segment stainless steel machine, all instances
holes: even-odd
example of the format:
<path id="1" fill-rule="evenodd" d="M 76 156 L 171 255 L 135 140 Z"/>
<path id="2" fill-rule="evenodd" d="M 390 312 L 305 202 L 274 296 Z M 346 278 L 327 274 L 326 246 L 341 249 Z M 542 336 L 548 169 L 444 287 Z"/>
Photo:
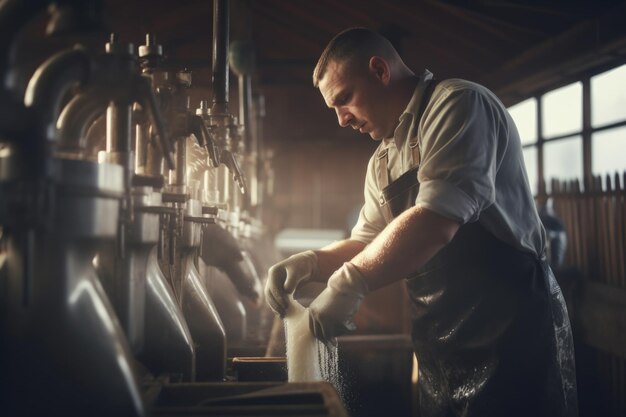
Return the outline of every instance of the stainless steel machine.
<path id="1" fill-rule="evenodd" d="M 240 123 L 228 108 L 229 1 L 217 0 L 213 2 L 213 101 L 203 100 L 197 110 L 191 106 L 192 73 L 165 67 L 163 49 L 151 34 L 138 49 L 113 35 L 97 49 L 81 41 L 80 28 L 97 27 L 102 1 L 7 0 L 0 5 L 0 192 L 0 415 L 92 415 L 115 416 L 184 415 L 193 412 L 256 415 L 254 410 L 283 412 L 284 407 L 326 410 L 328 415 L 343 415 L 339 403 L 329 406 L 327 399 L 335 394 L 328 386 L 288 384 L 278 381 L 238 383 L 227 358 L 247 353 L 264 353 L 273 316 L 261 300 L 265 271 L 275 260 L 264 236 L 261 218 L 266 163 L 262 159 L 259 121 L 253 129 L 252 115 L 263 113 L 251 103 L 251 45 L 239 45 L 232 51 L 240 81 Z M 76 34 L 71 44 L 47 57 L 30 77 L 23 95 L 16 80 L 25 76 L 12 60 L 20 33 L 48 7 L 50 14 L 47 31 Z"/>

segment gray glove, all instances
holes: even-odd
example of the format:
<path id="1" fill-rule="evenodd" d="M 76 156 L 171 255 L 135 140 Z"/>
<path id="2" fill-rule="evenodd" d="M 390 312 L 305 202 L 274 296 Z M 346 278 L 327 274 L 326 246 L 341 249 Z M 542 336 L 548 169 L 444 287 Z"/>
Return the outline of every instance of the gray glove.
<path id="1" fill-rule="evenodd" d="M 320 340 L 324 342 L 336 343 L 336 336 L 357 330 L 352 319 L 368 291 L 367 283 L 361 273 L 353 264 L 347 262 L 329 278 L 327 288 L 309 305 L 309 323 L 311 332 Z"/>
<path id="2" fill-rule="evenodd" d="M 284 316 L 289 305 L 289 301 L 286 295 L 293 293 L 298 286 L 306 282 L 311 281 L 316 279 L 319 273 L 319 268 L 316 253 L 310 250 L 292 256 L 276 264 L 269 269 L 265 292 L 266 300 L 269 305 L 276 313 L 282 317 Z"/>

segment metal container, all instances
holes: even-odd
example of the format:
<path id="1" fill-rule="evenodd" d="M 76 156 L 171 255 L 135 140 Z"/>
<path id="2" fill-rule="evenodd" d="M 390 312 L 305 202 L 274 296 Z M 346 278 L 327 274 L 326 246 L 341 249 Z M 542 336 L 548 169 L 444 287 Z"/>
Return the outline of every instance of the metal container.
<path id="1" fill-rule="evenodd" d="M 221 380 L 225 379 L 226 361 L 226 334 L 217 310 L 207 292 L 199 273 L 195 267 L 193 254 L 188 254 L 184 259 L 184 268 L 181 301 L 182 310 L 188 325 L 196 347 L 196 376 L 198 380 Z"/>
<path id="2" fill-rule="evenodd" d="M 62 413 L 66 415 L 119 415 L 138 416 L 146 414 L 131 351 L 115 313 L 96 275 L 92 262 L 99 242 L 113 239 L 117 234 L 119 205 L 123 189 L 122 167 L 69 159 L 52 160 L 55 169 L 54 198 L 49 200 L 50 221 L 47 229 L 30 228 L 26 225 L 14 227 L 8 237 L 7 262 L 8 292 L 5 323 L 1 324 L 7 337 L 6 352 L 3 358 L 3 377 L 11 382 L 3 409 L 10 415 L 37 415 Z M 46 195 L 31 195 L 29 187 L 24 187 L 24 195 L 18 196 L 27 202 L 35 198 L 46 199 Z"/>
<path id="3" fill-rule="evenodd" d="M 185 381 L 195 381 L 196 350 L 189 327 L 169 285 L 159 266 L 157 258 L 157 247 L 152 249 L 148 259 L 146 281 L 145 342 L 143 350 L 140 355 L 140 361 L 155 375 L 167 374 L 171 376 L 179 376 Z"/>
<path id="4" fill-rule="evenodd" d="M 287 381 L 287 362 L 286 357 L 234 357 L 232 360 L 232 366 L 238 381 Z"/>

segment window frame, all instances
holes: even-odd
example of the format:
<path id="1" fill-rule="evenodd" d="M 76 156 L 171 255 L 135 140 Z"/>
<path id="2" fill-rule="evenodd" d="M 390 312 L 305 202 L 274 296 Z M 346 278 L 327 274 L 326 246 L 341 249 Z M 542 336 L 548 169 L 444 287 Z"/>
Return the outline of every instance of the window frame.
<path id="1" fill-rule="evenodd" d="M 563 79 L 561 83 L 540 91 L 533 95 L 523 98 L 519 103 L 527 99 L 534 98 L 536 102 L 536 141 L 522 145 L 523 149 L 536 147 L 537 161 L 537 193 L 534 198 L 544 199 L 548 196 L 546 184 L 545 171 L 544 153 L 544 144 L 578 136 L 582 136 L 582 162 L 583 170 L 581 179 L 585 185 L 593 178 L 592 153 L 592 139 L 594 133 L 626 126 L 626 119 L 597 127 L 592 127 L 591 79 L 595 76 L 611 70 L 626 64 L 626 62 L 614 62 L 585 73 L 581 76 Z M 542 97 L 546 94 L 557 89 L 576 82 L 582 82 L 582 130 L 546 138 L 544 133 L 542 117 L 543 106 Z"/>

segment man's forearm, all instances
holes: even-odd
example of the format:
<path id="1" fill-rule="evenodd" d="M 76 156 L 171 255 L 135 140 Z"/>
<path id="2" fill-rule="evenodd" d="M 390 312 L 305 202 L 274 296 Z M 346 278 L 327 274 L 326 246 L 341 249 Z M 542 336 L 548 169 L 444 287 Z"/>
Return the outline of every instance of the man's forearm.
<path id="1" fill-rule="evenodd" d="M 319 280 L 325 282 L 328 280 L 329 276 L 339 268 L 343 263 L 351 260 L 365 248 L 366 244 L 355 240 L 345 239 L 331 244 L 321 249 L 315 251 L 318 259 L 319 271 Z"/>
<path id="2" fill-rule="evenodd" d="M 419 207 L 412 207 L 404 212 L 390 223 L 368 246 L 356 254 L 352 262 L 364 276 L 370 291 L 374 290 L 406 277 L 424 265 L 442 248 L 452 239 L 459 228 L 459 224 L 429 210 Z"/>

